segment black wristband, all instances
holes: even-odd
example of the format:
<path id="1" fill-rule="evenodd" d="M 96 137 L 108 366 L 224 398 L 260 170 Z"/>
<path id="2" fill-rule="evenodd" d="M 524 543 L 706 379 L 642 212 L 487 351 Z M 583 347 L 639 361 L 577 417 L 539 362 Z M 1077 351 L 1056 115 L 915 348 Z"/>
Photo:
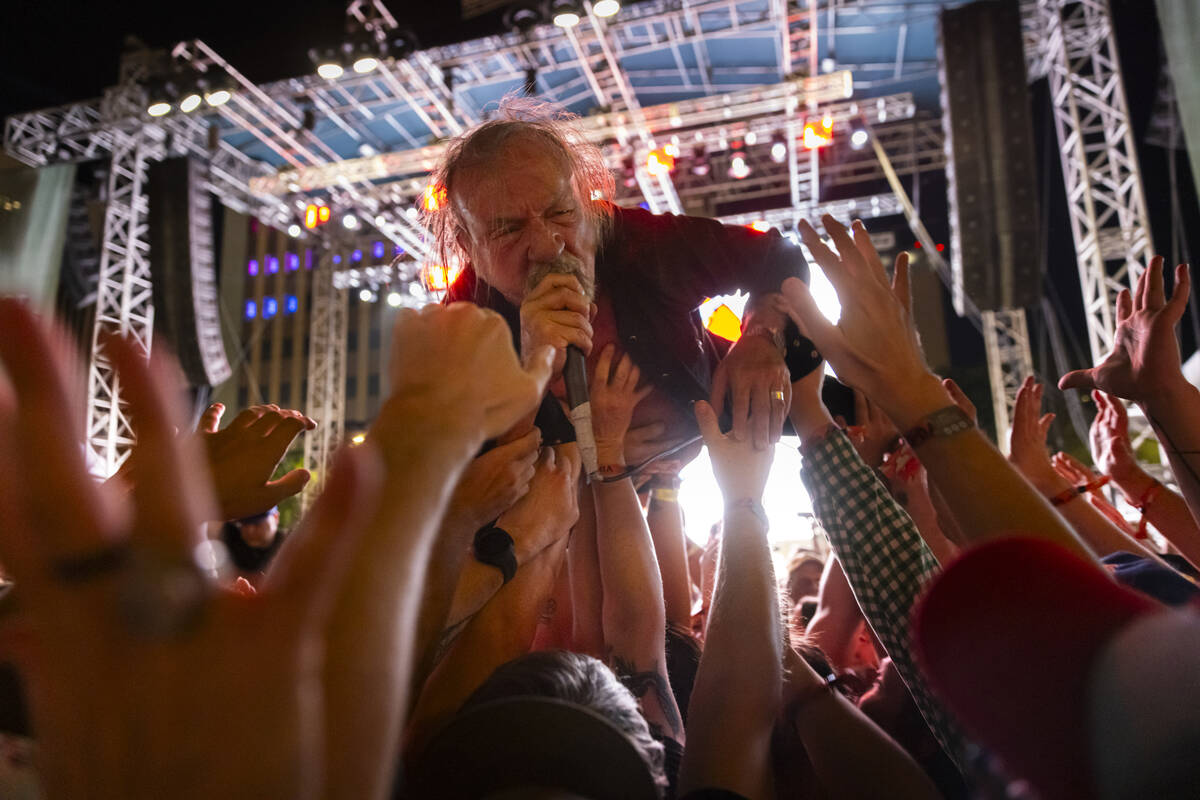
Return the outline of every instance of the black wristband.
<path id="1" fill-rule="evenodd" d="M 518 568 L 513 539 L 507 532 L 493 524 L 477 531 L 474 538 L 473 550 L 476 560 L 484 564 L 495 567 L 500 570 L 503 576 L 503 583 L 507 584 L 514 576 Z"/>

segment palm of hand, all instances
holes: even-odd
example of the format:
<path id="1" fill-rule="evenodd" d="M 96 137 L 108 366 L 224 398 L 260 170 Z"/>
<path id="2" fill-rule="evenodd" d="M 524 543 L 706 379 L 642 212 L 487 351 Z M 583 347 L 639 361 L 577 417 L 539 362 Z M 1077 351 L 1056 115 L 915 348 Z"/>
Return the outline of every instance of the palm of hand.
<path id="1" fill-rule="evenodd" d="M 295 470 L 273 482 L 271 477 L 294 440 L 307 425 L 297 416 L 281 417 L 278 412 L 269 412 L 247 428 L 235 424 L 223 430 L 198 434 L 206 453 L 220 512 L 223 520 L 238 519 L 264 512 L 282 500 L 301 490 L 310 476 L 306 470 Z M 279 418 L 273 427 L 266 427 L 271 421 L 261 422 L 268 414 Z"/>

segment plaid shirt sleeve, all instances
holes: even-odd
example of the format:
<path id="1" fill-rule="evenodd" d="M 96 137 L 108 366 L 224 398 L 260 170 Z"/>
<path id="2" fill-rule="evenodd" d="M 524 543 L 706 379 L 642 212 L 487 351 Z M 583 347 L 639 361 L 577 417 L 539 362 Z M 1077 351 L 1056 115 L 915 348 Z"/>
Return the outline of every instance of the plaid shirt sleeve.
<path id="1" fill-rule="evenodd" d="M 814 511 L 842 565 L 863 614 L 891 658 L 935 737 L 962 770 L 967 770 L 966 741 L 944 708 L 933 698 L 916 665 L 911 630 L 911 611 L 926 581 L 938 570 L 937 563 L 922 539 L 915 524 L 875 474 L 859 456 L 841 430 L 831 429 L 827 435 L 801 449 L 804 457 L 802 477 L 812 500 Z"/>

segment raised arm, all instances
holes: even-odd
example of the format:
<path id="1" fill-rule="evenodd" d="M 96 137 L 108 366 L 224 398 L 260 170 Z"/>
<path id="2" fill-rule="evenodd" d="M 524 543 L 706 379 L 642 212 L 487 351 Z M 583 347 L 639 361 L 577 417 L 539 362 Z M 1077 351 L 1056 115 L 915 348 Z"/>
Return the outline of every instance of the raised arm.
<path id="1" fill-rule="evenodd" d="M 665 658 L 665 616 L 662 583 L 651 537 L 631 477 L 612 482 L 592 481 L 597 523 L 596 543 L 603 591 L 602 614 L 604 637 L 610 665 L 637 698 L 647 722 L 662 735 L 683 741 L 683 730 L 678 708 L 668 681 Z M 598 458 L 602 472 L 618 472 L 624 468 L 624 437 L 631 421 L 633 409 L 649 389 L 637 389 L 639 371 L 626 354 L 615 366 L 611 344 L 599 357 L 591 386 L 591 399 Z"/>
<path id="2" fill-rule="evenodd" d="M 1144 521 L 1153 525 L 1194 565 L 1200 564 L 1200 529 L 1181 495 L 1160 483 L 1143 469 L 1135 458 L 1129 437 L 1127 412 L 1119 399 L 1098 391 L 1092 391 L 1099 411 L 1091 427 L 1090 436 L 1093 456 L 1099 469 L 1110 477 L 1130 504 L 1141 509 Z"/>
<path id="3" fill-rule="evenodd" d="M 925 364 L 911 316 L 900 297 L 908 298 L 907 258 L 897 258 L 895 291 L 861 221 L 855 223 L 853 239 L 847 229 L 828 215 L 823 221 L 838 250 L 830 250 L 806 221 L 799 224 L 803 240 L 832 283 L 842 302 L 842 317 L 835 326 L 822 315 L 804 282 L 789 278 L 783 286 L 794 319 L 834 367 L 841 379 L 863 390 L 905 432 L 938 422 L 929 416 L 944 411 L 957 421 L 953 435 L 933 435 L 915 448 L 932 482 L 942 493 L 969 543 L 1007 536 L 1016 529 L 1058 543 L 1089 558 L 1095 558 L 1051 507 L 953 403 L 940 381 Z"/>
<path id="4" fill-rule="evenodd" d="M 721 434 L 713 408 L 705 402 L 697 402 L 696 413 L 725 503 L 725 520 L 716 587 L 708 619 L 706 637 L 689 708 L 688 739 L 680 774 L 680 794 L 697 789 L 721 789 L 756 798 L 770 796 L 770 746 L 772 730 L 780 709 L 783 647 L 777 588 L 761 500 L 773 455 L 772 450 L 755 448 L 752 442 Z"/>

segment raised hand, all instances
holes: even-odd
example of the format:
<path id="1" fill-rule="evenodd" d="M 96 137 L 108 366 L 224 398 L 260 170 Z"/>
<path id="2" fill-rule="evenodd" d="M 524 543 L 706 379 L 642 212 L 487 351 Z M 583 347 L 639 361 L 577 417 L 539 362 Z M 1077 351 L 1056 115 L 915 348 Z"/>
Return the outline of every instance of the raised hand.
<path id="1" fill-rule="evenodd" d="M 520 305 L 521 355 L 526 362 L 544 347 L 551 347 L 554 353 L 553 372 L 556 376 L 563 369 L 567 345 L 575 345 L 586 355 L 591 352 L 593 333 L 591 322 L 592 305 L 577 277 L 568 274 L 552 273 L 547 275 L 531 290 Z"/>
<path id="2" fill-rule="evenodd" d="M 896 260 L 893 280 L 889 282 L 884 268 L 864 226 L 856 220 L 852 235 L 831 216 L 825 216 L 823 222 L 836 247 L 836 252 L 825 245 L 815 230 L 805 221 L 798 223 L 802 239 L 836 290 L 842 305 L 841 318 L 836 325 L 828 322 L 819 310 L 806 285 L 801 280 L 789 278 L 782 285 L 791 316 L 828 360 L 842 381 L 862 389 L 869 397 L 880 401 L 898 386 L 905 385 L 928 373 L 908 308 L 909 286 L 907 253 L 901 253 Z"/>
<path id="3" fill-rule="evenodd" d="M 1089 431 L 1089 441 L 1093 458 L 1099 470 L 1121 483 L 1140 476 L 1143 471 L 1138 463 L 1129 437 L 1127 412 L 1122 402 L 1117 398 L 1099 391 L 1093 391 L 1092 395 L 1098 410 Z"/>
<path id="4" fill-rule="evenodd" d="M 759 449 L 752 441 L 737 439 L 730 434 L 721 433 L 716 415 L 711 405 L 704 401 L 697 401 L 694 408 L 697 422 L 709 452 L 715 478 L 727 503 L 747 499 L 757 502 L 761 500 L 774 455 L 774 448 Z"/>
<path id="5" fill-rule="evenodd" d="M 149 365 L 137 345 L 117 338 L 106 343 L 145 458 L 138 461 L 132 492 L 122 495 L 94 484 L 84 468 L 66 375 L 71 368 L 55 351 L 48 333 L 20 303 L 0 300 L 0 356 L 12 384 L 0 383 L 0 556 L 18 582 L 34 645 L 17 654 L 30 694 L 46 796 L 203 798 L 228 792 L 230 785 L 259 796 L 315 797 L 322 793 L 323 733 L 312 721 L 321 716 L 322 627 L 343 580 L 362 505 L 371 503 L 374 469 L 369 452 L 347 452 L 297 540 L 276 587 L 253 598 L 216 591 L 193 561 L 202 521 L 211 518 L 212 494 L 193 439 L 176 437 L 177 417 L 170 405 L 174 371 L 157 351 Z"/>
<path id="6" fill-rule="evenodd" d="M 1110 503 L 1101 490 L 1101 476 L 1085 464 L 1068 453 L 1059 452 L 1052 455 L 1052 463 L 1056 470 L 1068 481 L 1077 486 L 1092 486 L 1087 495 L 1088 501 L 1115 525 L 1128 535 L 1134 535 L 1135 530 L 1118 510 Z"/>
<path id="7" fill-rule="evenodd" d="M 553 447 L 545 447 L 538 458 L 528 492 L 500 516 L 497 525 L 518 539 L 516 545 L 522 554 L 536 554 L 558 538 L 567 534 L 578 519 L 578 484 L 581 462 L 577 446 L 572 443 Z"/>
<path id="8" fill-rule="evenodd" d="M 1009 460 L 1033 485 L 1043 491 L 1059 483 L 1061 479 L 1052 464 L 1046 444 L 1046 438 L 1055 415 L 1051 413 L 1040 415 L 1044 386 L 1028 376 L 1018 391 L 1013 411 L 1013 423 L 1010 435 L 1010 449 Z"/>
<path id="9" fill-rule="evenodd" d="M 615 348 L 610 343 L 601 353 L 589 388 L 593 428 L 599 462 L 603 465 L 621 465 L 625 463 L 625 441 L 635 408 L 653 389 L 649 384 L 639 389 L 640 371 L 628 354 L 624 354 L 616 366 L 612 364 Z"/>
<path id="10" fill-rule="evenodd" d="M 723 409 L 728 394 L 731 398 L 732 436 L 736 439 L 749 439 L 761 450 L 779 441 L 783 422 L 791 402 L 791 393 L 789 372 L 782 356 L 772 340 L 760 335 L 745 335 L 738 340 L 714 372 L 710 401 L 714 408 Z"/>
<path id="11" fill-rule="evenodd" d="M 474 451 L 487 439 L 501 436 L 540 402 L 550 377 L 554 349 L 547 345 L 527 354 L 524 367 L 516 355 L 508 328 L 500 315 L 469 303 L 455 303 L 448 306 L 429 305 L 419 311 L 401 308 L 395 321 L 390 373 L 393 390 L 372 429 L 371 436 L 404 439 L 405 429 L 414 424 L 427 424 L 463 436 L 463 443 Z M 385 442 L 384 456 L 391 455 Z"/>
<path id="12" fill-rule="evenodd" d="M 500 445 L 477 457 L 464 469 L 447 510 L 447 523 L 461 524 L 464 529 L 477 530 L 495 519 L 528 493 L 535 471 L 541 440 L 540 430 L 534 427 L 525 435 Z"/>
<path id="13" fill-rule="evenodd" d="M 1163 276 L 1163 258 L 1156 255 L 1139 278 L 1134 295 L 1125 289 L 1118 295 L 1116 307 L 1117 325 L 1113 349 L 1100 364 L 1088 369 L 1073 371 L 1061 376 L 1059 388 L 1097 389 L 1119 397 L 1140 402 L 1177 389 L 1186 380 L 1182 377 L 1180 351 L 1174 330 L 1186 308 L 1190 291 L 1190 276 L 1187 264 L 1178 265 L 1175 274 L 1175 286 L 1170 299 L 1166 299 Z"/>
<path id="14" fill-rule="evenodd" d="M 270 478 L 297 436 L 316 427 L 316 422 L 299 411 L 282 409 L 273 405 L 254 405 L 239 413 L 227 428 L 218 429 L 225 407 L 218 403 L 210 406 L 202 416 L 196 434 L 205 451 L 217 499 L 220 520 L 234 520 L 262 513 L 303 489 L 311 477 L 306 469 L 294 469 L 273 482 Z"/>

